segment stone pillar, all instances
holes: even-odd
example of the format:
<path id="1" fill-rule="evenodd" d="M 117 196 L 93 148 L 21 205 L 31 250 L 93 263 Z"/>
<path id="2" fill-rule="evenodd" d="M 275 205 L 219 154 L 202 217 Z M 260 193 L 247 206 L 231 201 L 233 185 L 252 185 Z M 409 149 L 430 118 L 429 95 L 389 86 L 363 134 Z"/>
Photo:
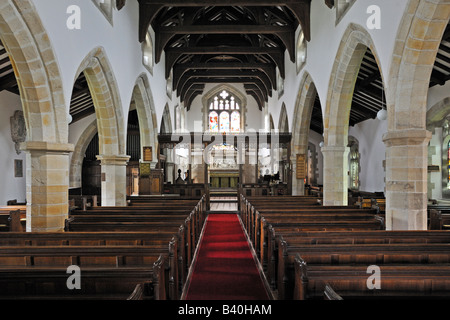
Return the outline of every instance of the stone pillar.
<path id="1" fill-rule="evenodd" d="M 27 193 L 26 232 L 64 232 L 65 220 L 68 216 L 69 161 L 69 154 L 75 150 L 73 144 L 63 144 L 32 141 L 24 143 L 21 147 L 26 153 L 26 191 Z"/>
<path id="2" fill-rule="evenodd" d="M 126 155 L 100 155 L 96 158 L 101 161 L 101 201 L 101 206 L 126 206 L 126 167 L 130 157 Z"/>
<path id="3" fill-rule="evenodd" d="M 322 147 L 324 171 L 323 200 L 323 205 L 333 206 L 348 205 L 348 161 L 349 149 L 348 147 L 332 146 Z"/>
<path id="4" fill-rule="evenodd" d="M 431 138 L 431 132 L 423 129 L 410 129 L 408 130 L 387 132 L 383 137 L 383 140 L 386 145 L 386 230 L 427 230 L 427 185 L 428 143 Z"/>

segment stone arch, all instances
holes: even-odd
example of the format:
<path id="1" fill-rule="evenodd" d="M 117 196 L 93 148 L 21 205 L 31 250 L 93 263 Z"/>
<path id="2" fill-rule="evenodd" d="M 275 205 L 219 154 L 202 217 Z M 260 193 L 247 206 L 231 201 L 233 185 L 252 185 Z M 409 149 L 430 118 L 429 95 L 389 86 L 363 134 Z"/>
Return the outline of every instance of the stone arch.
<path id="1" fill-rule="evenodd" d="M 73 151 L 73 145 L 68 144 L 68 113 L 65 103 L 62 81 L 57 59 L 53 50 L 53 46 L 36 9 L 32 2 L 28 0 L 5 0 L 0 3 L 0 38 L 10 58 L 18 84 L 27 131 L 27 141 L 20 147 L 27 152 L 26 169 L 27 201 L 26 230 L 36 232 L 63 231 L 68 209 L 68 184 L 69 153 Z M 48 173 L 52 168 L 52 174 Z"/>
<path id="2" fill-rule="evenodd" d="M 82 170 L 84 157 L 87 149 L 90 143 L 94 137 L 98 132 L 97 127 L 97 120 L 94 120 L 84 131 L 78 140 L 72 155 L 70 167 L 70 172 L 69 176 L 70 182 L 69 186 L 72 188 L 82 188 Z"/>
<path id="3" fill-rule="evenodd" d="M 278 130 L 279 128 L 280 133 L 288 133 L 289 131 L 289 121 L 285 103 L 283 103 L 281 109 L 279 119 Z"/>
<path id="4" fill-rule="evenodd" d="M 311 76 L 308 72 L 304 72 L 300 84 L 300 88 L 297 97 L 294 114 L 292 129 L 292 153 L 291 157 L 292 169 L 292 195 L 300 195 L 304 194 L 304 183 L 303 179 L 297 179 L 296 173 L 297 163 L 297 155 L 304 156 L 306 160 L 308 152 L 308 139 L 309 135 L 311 118 L 317 93 L 317 89 Z"/>
<path id="5" fill-rule="evenodd" d="M 170 109 L 168 104 L 166 104 L 164 108 L 164 109 L 161 121 L 160 132 L 162 134 L 169 134 L 173 132 L 172 120 L 171 119 Z"/>
<path id="6" fill-rule="evenodd" d="M 409 1 L 397 35 L 390 72 L 389 90 L 387 91 L 388 101 L 388 127 L 390 131 L 409 129 L 424 129 L 426 125 L 426 109 L 429 86 L 429 82 L 436 57 L 443 34 L 449 22 L 450 16 L 450 5 L 448 0 L 441 0 L 431 1 L 421 0 L 419 1 Z"/>
<path id="7" fill-rule="evenodd" d="M 103 178 L 101 184 L 101 200 L 102 206 L 126 206 L 126 166 L 130 157 L 126 155 L 126 127 L 117 83 L 111 66 L 104 50 L 102 47 L 96 47 L 90 52 L 82 62 L 79 67 L 74 80 L 78 78 L 81 72 L 83 72 L 87 81 L 94 105 L 97 122 L 97 126 L 99 138 L 99 154 L 97 157 L 101 162 L 101 173 Z"/>
<path id="8" fill-rule="evenodd" d="M 135 87 L 134 86 L 132 97 L 135 103 L 139 121 L 140 135 L 141 147 L 146 146 L 151 146 L 153 150 L 157 150 L 158 140 L 158 130 L 157 119 L 153 99 L 147 75 L 143 74 L 138 77 Z M 157 162 L 157 152 L 152 152 L 152 162 Z"/>
<path id="9" fill-rule="evenodd" d="M 379 67 L 383 84 L 385 83 L 376 48 L 369 33 L 362 26 L 355 24 L 350 24 L 344 34 L 341 41 L 333 67 L 330 79 L 324 115 L 324 140 L 325 146 L 346 146 L 348 141 L 349 118 L 355 85 L 362 61 L 367 50 L 371 50 Z"/>
<path id="10" fill-rule="evenodd" d="M 426 127 L 427 121 L 427 102 L 430 78 L 442 38 L 450 18 L 450 5 L 448 0 L 437 0 L 433 1 L 421 0 L 410 0 L 407 5 L 396 36 L 391 66 L 387 93 L 388 131 L 383 137 L 386 147 L 386 229 L 391 230 L 427 230 L 427 203 L 428 197 L 427 172 L 428 144 L 432 136 Z M 415 166 L 399 166 L 398 163 L 414 163 Z"/>
<path id="11" fill-rule="evenodd" d="M 384 79 L 377 52 L 370 35 L 362 26 L 355 24 L 349 24 L 342 38 L 331 73 L 324 115 L 324 147 L 321 149 L 324 157 L 324 205 L 348 205 L 348 152 L 349 154 L 348 142 L 349 120 L 355 86 L 362 61 L 368 49 L 370 49 L 376 60 L 381 74 L 381 79 Z"/>
<path id="12" fill-rule="evenodd" d="M 431 129 L 434 127 L 442 126 L 446 116 L 450 113 L 450 97 L 447 97 L 436 103 L 429 109 L 428 109 L 426 117 L 426 125 L 427 129 Z"/>
<path id="13" fill-rule="evenodd" d="M 126 138 L 125 123 L 117 83 L 111 66 L 104 50 L 101 46 L 92 50 L 81 63 L 76 74 L 76 80 L 82 71 L 85 75 L 94 104 L 97 120 L 97 124 L 99 136 L 99 149 L 100 155 L 125 155 L 126 151 Z"/>
<path id="14" fill-rule="evenodd" d="M 49 37 L 33 4 L 28 0 L 7 0 L 0 3 L 0 38 L 10 57 L 19 88 L 25 120 L 27 125 L 27 141 L 44 141 L 48 143 L 68 143 L 68 123 L 62 82 L 57 60 Z"/>

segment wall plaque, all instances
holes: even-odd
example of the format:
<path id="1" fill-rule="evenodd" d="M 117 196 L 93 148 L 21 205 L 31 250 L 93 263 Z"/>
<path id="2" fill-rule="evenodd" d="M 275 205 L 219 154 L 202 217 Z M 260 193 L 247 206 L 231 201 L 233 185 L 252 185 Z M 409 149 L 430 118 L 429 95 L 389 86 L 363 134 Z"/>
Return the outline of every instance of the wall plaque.
<path id="1" fill-rule="evenodd" d="M 429 165 L 428 168 L 428 172 L 440 172 L 440 166 L 438 165 Z"/>
<path id="2" fill-rule="evenodd" d="M 296 178 L 299 179 L 305 179 L 306 177 L 306 157 L 305 155 L 297 154 L 296 163 Z"/>
<path id="3" fill-rule="evenodd" d="M 152 155 L 152 147 L 143 147 L 143 161 L 149 161 L 151 162 L 153 160 Z"/>

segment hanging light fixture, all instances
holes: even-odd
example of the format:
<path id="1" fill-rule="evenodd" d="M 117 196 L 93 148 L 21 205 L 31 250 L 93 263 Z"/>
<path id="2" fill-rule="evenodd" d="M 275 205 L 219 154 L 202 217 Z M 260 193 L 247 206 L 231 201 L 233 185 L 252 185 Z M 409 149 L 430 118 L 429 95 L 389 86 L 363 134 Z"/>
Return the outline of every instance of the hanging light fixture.
<path id="1" fill-rule="evenodd" d="M 383 121 L 387 119 L 387 111 L 384 107 L 384 87 L 382 83 L 382 93 L 381 104 L 382 108 L 377 114 L 377 118 L 381 121 Z"/>

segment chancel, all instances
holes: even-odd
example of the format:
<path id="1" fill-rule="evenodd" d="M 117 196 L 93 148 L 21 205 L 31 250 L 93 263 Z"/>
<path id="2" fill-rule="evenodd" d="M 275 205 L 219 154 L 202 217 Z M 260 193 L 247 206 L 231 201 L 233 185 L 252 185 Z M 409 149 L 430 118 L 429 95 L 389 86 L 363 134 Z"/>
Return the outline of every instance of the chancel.
<path id="1" fill-rule="evenodd" d="M 450 2 L 446 0 L 226 0 L 83 0 L 1 0 L 0 8 L 0 168 L 0 299 L 45 300 L 261 300 L 450 299 Z M 212 316 L 216 310 L 183 304 L 179 313 Z M 72 270 L 80 270 L 76 288 L 67 285 Z"/>

